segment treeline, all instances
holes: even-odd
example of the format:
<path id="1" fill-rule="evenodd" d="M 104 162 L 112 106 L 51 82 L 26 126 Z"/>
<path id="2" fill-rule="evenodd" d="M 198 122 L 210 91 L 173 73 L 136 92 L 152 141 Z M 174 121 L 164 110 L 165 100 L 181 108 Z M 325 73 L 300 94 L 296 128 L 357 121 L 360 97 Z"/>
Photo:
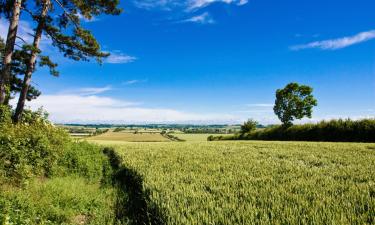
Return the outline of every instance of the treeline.
<path id="1" fill-rule="evenodd" d="M 228 128 L 230 129 L 223 127 L 225 128 L 193 128 L 181 129 L 182 132 L 190 134 L 204 134 L 208 133 L 215 134 L 231 134 L 237 132 L 239 129 L 239 127 L 233 128 Z"/>
<path id="2" fill-rule="evenodd" d="M 316 124 L 293 125 L 289 127 L 280 126 L 276 126 L 263 129 L 259 129 L 248 133 L 239 133 L 232 136 L 212 136 L 208 137 L 208 141 L 225 140 L 265 140 L 288 141 L 310 141 L 333 142 L 375 142 L 375 119 L 364 119 L 355 121 L 348 119 L 344 120 L 340 119 L 338 120 L 322 121 Z"/>
<path id="3" fill-rule="evenodd" d="M 238 124 L 233 125 L 223 124 L 204 125 L 184 124 L 132 124 L 60 124 L 58 125 L 65 126 L 92 128 L 109 128 L 130 129 L 169 129 L 178 130 L 199 129 L 237 129 L 242 125 Z M 259 125 L 259 127 L 264 127 L 261 125 Z"/>

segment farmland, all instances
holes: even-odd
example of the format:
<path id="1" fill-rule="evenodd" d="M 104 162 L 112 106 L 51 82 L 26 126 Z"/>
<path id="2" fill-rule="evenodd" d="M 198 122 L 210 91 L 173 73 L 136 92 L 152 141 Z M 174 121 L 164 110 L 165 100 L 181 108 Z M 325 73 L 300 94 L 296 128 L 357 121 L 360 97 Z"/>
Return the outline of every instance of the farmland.
<path id="1" fill-rule="evenodd" d="M 196 134 L 192 134 L 188 133 L 189 134 L 181 133 L 173 134 L 173 135 L 181 139 L 186 141 L 191 142 L 207 141 L 207 138 L 211 135 L 218 135 L 216 134 L 199 134 L 201 133 Z M 219 136 L 228 136 L 230 135 L 222 134 Z"/>
<path id="2" fill-rule="evenodd" d="M 132 180 L 141 180 L 143 184 L 137 186 L 143 194 L 149 209 L 157 208 L 148 214 L 159 212 L 155 216 L 167 224 L 358 224 L 373 224 L 375 216 L 375 159 L 375 144 L 365 144 L 283 142 L 171 142 L 167 143 L 125 143 L 114 147 L 122 159 L 126 174 L 133 176 Z"/>
<path id="3" fill-rule="evenodd" d="M 109 131 L 105 133 L 98 136 L 87 138 L 88 141 L 93 142 L 104 144 L 118 143 L 125 142 L 166 142 L 170 140 L 164 137 L 159 133 L 155 132 L 144 133 L 142 132 L 137 133 L 131 132 L 117 132 Z"/>

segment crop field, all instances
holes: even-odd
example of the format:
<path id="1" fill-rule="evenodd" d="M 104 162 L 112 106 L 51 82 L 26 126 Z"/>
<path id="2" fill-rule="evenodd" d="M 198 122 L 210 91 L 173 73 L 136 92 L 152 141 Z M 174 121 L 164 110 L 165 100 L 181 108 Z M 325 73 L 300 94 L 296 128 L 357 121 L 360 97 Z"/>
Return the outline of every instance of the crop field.
<path id="1" fill-rule="evenodd" d="M 219 136 L 226 136 L 226 134 L 204 134 L 196 133 L 198 134 L 182 133 L 173 133 L 173 135 L 181 139 L 186 141 L 191 142 L 207 141 L 207 137 L 212 136 L 210 135 Z"/>
<path id="2" fill-rule="evenodd" d="M 158 209 L 146 213 L 150 215 L 156 210 L 156 216 L 167 224 L 375 224 L 375 144 L 280 142 L 180 142 L 158 143 L 125 143 L 114 147 L 123 161 L 123 165 L 134 178 L 142 181 L 139 191 L 144 194 L 148 207 Z"/>
<path id="3" fill-rule="evenodd" d="M 86 140 L 97 143 L 104 144 L 109 144 L 119 142 L 119 143 L 124 142 L 168 142 L 169 140 L 161 135 L 160 133 L 140 133 L 120 132 L 116 132 L 110 131 L 103 134 L 96 136 L 88 138 Z"/>

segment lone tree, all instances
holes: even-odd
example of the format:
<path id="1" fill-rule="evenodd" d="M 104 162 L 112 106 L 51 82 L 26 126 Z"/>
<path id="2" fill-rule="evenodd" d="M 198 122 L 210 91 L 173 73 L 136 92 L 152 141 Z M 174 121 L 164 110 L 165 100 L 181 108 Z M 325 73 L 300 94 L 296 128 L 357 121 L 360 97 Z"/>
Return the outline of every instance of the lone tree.
<path id="1" fill-rule="evenodd" d="M 284 127 L 288 127 L 292 125 L 295 119 L 301 119 L 305 117 L 311 118 L 312 114 L 312 108 L 317 105 L 317 101 L 312 94 L 313 88 L 305 85 L 300 85 L 297 83 L 289 83 L 286 87 L 282 89 L 278 89 L 276 92 L 276 99 L 274 109 L 275 114 L 276 114 L 283 124 Z"/>
<path id="2" fill-rule="evenodd" d="M 247 120 L 249 121 L 244 122 L 244 123 L 241 127 L 241 132 L 242 134 L 249 133 L 252 131 L 255 131 L 258 124 L 258 122 L 252 119 Z"/>

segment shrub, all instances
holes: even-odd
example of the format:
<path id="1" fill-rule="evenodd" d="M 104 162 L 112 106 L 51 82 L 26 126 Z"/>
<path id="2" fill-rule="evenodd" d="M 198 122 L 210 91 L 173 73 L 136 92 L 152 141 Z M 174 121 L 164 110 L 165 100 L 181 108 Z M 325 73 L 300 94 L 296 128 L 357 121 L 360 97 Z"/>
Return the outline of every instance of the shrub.
<path id="1" fill-rule="evenodd" d="M 61 129 L 55 127 L 46 120 L 39 111 L 34 113 L 30 112 L 24 118 L 23 122 L 18 124 L 4 123 L 0 126 L 0 168 L 3 172 L 3 176 L 10 178 L 14 181 L 21 181 L 33 176 L 51 176 L 57 163 L 57 159 L 62 155 L 70 140 L 69 135 Z M 10 117 L 10 114 L 2 114 L 4 119 L 4 117 Z M 9 120 L 9 118 L 5 118 L 5 122 Z"/>
<path id="2" fill-rule="evenodd" d="M 249 133 L 256 130 L 258 123 L 257 121 L 250 119 L 244 123 L 241 127 L 241 132 L 242 134 Z"/>

